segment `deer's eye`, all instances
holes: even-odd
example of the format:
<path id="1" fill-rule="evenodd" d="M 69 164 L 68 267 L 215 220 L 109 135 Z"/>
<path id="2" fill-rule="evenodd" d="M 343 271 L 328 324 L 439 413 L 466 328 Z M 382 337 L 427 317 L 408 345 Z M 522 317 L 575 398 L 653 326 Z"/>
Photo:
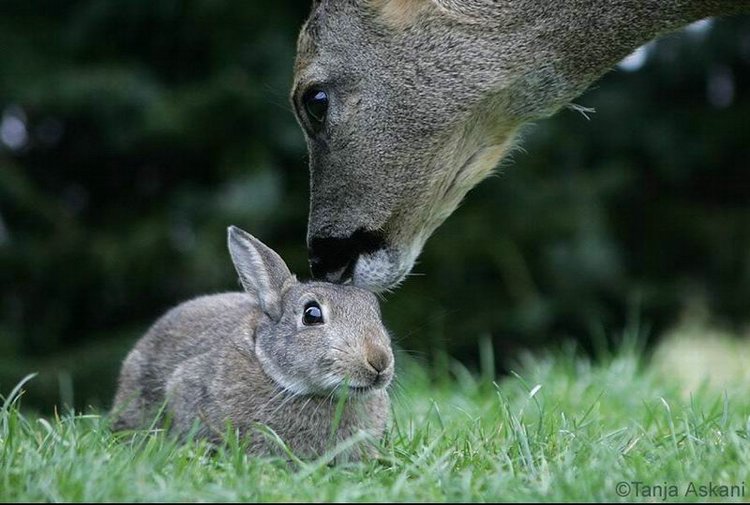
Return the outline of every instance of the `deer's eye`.
<path id="1" fill-rule="evenodd" d="M 305 306 L 303 314 L 303 324 L 307 326 L 322 324 L 324 323 L 324 320 L 321 307 L 317 302 L 311 301 L 313 302 L 308 302 Z"/>
<path id="2" fill-rule="evenodd" d="M 302 95 L 302 104 L 312 131 L 316 133 L 321 130 L 325 121 L 329 104 L 329 98 L 327 93 L 321 89 L 317 88 L 310 88 Z"/>

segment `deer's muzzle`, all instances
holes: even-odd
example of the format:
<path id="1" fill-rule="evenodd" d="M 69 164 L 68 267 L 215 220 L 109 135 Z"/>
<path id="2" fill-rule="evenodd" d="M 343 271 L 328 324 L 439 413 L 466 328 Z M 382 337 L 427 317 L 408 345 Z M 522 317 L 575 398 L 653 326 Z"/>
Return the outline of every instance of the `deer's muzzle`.
<path id="1" fill-rule="evenodd" d="M 336 237 L 312 236 L 309 242 L 309 256 L 311 272 L 314 278 L 331 282 L 343 283 L 351 279 L 357 261 L 362 254 L 372 253 L 384 248 L 386 244 L 383 234 L 379 231 L 370 231 L 363 229 L 359 229 L 350 236 L 343 238 Z"/>

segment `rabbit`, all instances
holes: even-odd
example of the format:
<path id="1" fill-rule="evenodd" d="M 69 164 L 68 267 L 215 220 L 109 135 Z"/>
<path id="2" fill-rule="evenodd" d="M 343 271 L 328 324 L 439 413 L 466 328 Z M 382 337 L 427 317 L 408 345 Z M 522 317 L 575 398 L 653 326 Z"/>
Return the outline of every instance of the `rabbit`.
<path id="1" fill-rule="evenodd" d="M 258 423 L 272 429 L 298 457 L 318 457 L 331 447 L 331 441 L 339 443 L 363 430 L 371 443 L 345 453 L 345 458 L 355 460 L 374 451 L 372 443 L 383 437 L 391 409 L 387 387 L 394 376 L 394 360 L 389 334 L 382 322 L 378 301 L 373 293 L 350 285 L 298 281 L 278 255 L 252 235 L 232 225 L 228 229 L 228 247 L 244 292 L 226 293 L 198 297 L 172 308 L 147 331 L 124 360 L 111 413 L 113 430 L 147 429 L 158 419 L 168 419 L 168 429 L 182 437 L 191 434 L 219 444 L 229 425 L 247 440 L 248 453 L 259 455 L 281 455 L 280 446 L 258 430 Z M 331 433 L 338 420 L 335 436 Z"/>

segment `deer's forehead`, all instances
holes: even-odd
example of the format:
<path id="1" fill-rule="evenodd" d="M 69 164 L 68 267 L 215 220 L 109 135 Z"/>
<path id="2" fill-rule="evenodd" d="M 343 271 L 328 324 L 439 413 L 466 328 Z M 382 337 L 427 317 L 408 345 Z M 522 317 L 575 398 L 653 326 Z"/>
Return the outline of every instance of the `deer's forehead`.
<path id="1" fill-rule="evenodd" d="M 316 5 L 300 31 L 297 43 L 297 56 L 295 64 L 295 73 L 298 78 L 308 75 L 318 76 L 334 69 L 339 72 L 349 64 L 354 63 L 371 44 L 367 39 L 371 37 L 363 28 L 366 21 L 362 15 L 362 7 L 353 2 L 339 0 L 331 2 L 325 1 Z"/>
<path id="2" fill-rule="evenodd" d="M 320 27 L 316 12 L 318 10 L 314 7 L 310 16 L 303 26 L 299 34 L 297 42 L 297 55 L 295 63 L 295 72 L 300 73 L 311 64 L 315 57 L 317 51 Z"/>

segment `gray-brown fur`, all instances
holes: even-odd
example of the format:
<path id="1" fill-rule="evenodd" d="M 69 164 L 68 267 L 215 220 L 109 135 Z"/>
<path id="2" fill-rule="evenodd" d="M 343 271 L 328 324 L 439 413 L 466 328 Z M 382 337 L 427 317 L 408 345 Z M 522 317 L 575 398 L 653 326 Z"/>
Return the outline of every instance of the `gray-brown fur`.
<path id="1" fill-rule="evenodd" d="M 646 41 L 703 17 L 750 11 L 748 0 L 324 0 L 314 3 L 311 15 L 300 33 L 293 96 L 303 127 L 306 123 L 300 100 L 305 90 L 315 85 L 329 92 L 330 104 L 324 127 L 319 135 L 307 134 L 311 173 L 311 203 L 308 232 L 309 244 L 316 238 L 348 238 L 359 229 L 381 232 L 385 248 L 361 255 L 351 271 L 353 283 L 376 291 L 393 287 L 408 273 L 427 238 L 457 206 L 468 190 L 485 177 L 510 150 L 519 127 L 528 121 L 548 116 L 571 101 L 620 59 Z M 337 280 L 341 272 L 332 272 L 330 279 Z"/>
<path id="2" fill-rule="evenodd" d="M 281 259 L 271 250 L 242 230 L 230 228 L 230 251 L 246 292 L 228 293 L 200 297 L 177 306 L 157 321 L 139 341 L 124 362 L 112 412 L 114 429 L 140 429 L 150 427 L 163 405 L 173 433 L 184 436 L 197 427 L 197 435 L 218 442 L 229 424 L 249 439 L 249 451 L 254 454 L 279 453 L 279 447 L 256 429 L 258 422 L 271 428 L 301 457 L 320 455 L 332 446 L 364 430 L 373 441 L 382 437 L 389 414 L 389 401 L 386 389 L 393 375 L 393 359 L 389 336 L 382 324 L 377 300 L 371 293 L 355 287 L 316 282 L 300 283 L 291 275 Z M 321 305 L 326 320 L 322 325 L 306 326 L 301 322 L 304 305 L 312 299 Z M 330 438 L 339 399 L 343 393 L 347 398 L 334 440 Z M 368 391 L 344 390 L 349 386 L 361 386 Z"/>

